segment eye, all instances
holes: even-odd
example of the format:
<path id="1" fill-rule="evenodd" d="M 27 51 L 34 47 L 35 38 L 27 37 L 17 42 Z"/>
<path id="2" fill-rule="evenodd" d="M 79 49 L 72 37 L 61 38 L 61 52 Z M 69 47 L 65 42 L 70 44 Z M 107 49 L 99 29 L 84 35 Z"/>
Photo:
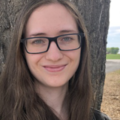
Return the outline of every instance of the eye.
<path id="1" fill-rule="evenodd" d="M 62 40 L 65 42 L 70 42 L 68 41 L 74 40 L 70 37 L 64 37 Z"/>
<path id="2" fill-rule="evenodd" d="M 45 42 L 42 40 L 36 40 L 32 41 L 32 44 L 43 44 Z"/>
<path id="3" fill-rule="evenodd" d="M 31 44 L 45 44 L 49 41 L 45 38 L 38 38 L 36 39 L 32 39 Z"/>

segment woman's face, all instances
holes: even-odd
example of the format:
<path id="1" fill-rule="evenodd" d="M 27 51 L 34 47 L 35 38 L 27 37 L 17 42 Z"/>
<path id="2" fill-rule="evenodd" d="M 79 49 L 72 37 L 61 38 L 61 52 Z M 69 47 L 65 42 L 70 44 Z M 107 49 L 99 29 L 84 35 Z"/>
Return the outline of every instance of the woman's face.
<path id="1" fill-rule="evenodd" d="M 80 59 L 80 55 L 81 49 L 79 49 L 72 51 L 60 51 L 56 45 L 55 42 L 51 42 L 49 49 L 47 52 L 39 54 L 28 54 L 25 50 L 25 57 L 29 68 L 31 72 L 35 78 L 35 83 L 37 86 L 44 87 L 59 87 L 66 86 L 71 77 L 73 76 L 77 69 L 79 64 Z M 71 14 L 68 11 L 65 7 L 57 3 L 53 3 L 55 4 L 45 5 L 40 7 L 35 10 L 34 11 L 31 15 L 26 25 L 25 33 L 26 37 L 26 38 L 35 37 L 54 37 L 65 34 L 78 33 L 78 29 L 75 21 Z"/>

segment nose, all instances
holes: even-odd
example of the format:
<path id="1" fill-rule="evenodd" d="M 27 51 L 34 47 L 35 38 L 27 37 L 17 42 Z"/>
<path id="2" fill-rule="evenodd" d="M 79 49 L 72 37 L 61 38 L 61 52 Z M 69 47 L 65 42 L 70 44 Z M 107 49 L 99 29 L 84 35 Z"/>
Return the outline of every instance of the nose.
<path id="1" fill-rule="evenodd" d="M 49 49 L 46 54 L 46 59 L 52 61 L 56 62 L 57 61 L 61 60 L 63 58 L 63 54 L 62 53 L 58 48 L 55 42 L 51 42 Z"/>

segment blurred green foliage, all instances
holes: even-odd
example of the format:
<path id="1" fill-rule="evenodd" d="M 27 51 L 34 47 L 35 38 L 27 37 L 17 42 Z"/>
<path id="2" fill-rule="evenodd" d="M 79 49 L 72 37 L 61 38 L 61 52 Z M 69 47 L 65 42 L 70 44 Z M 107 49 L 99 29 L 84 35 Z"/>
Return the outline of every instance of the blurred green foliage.
<path id="1" fill-rule="evenodd" d="M 117 47 L 110 47 L 112 48 L 107 48 L 107 54 L 117 54 L 119 52 L 119 48 Z"/>

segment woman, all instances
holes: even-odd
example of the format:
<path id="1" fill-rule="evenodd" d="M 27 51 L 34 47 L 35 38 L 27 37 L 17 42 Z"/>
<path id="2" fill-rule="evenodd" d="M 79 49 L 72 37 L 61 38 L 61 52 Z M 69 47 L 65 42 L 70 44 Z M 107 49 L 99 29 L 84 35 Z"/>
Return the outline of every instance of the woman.
<path id="1" fill-rule="evenodd" d="M 2 74 L 0 84 L 0 120 L 94 120 L 103 120 L 108 118 L 101 113 L 97 111 L 91 110 L 92 102 L 91 84 L 90 80 L 89 65 L 88 38 L 86 29 L 81 16 L 76 9 L 73 4 L 67 1 L 55 0 L 34 0 L 25 6 L 18 18 L 13 38 L 4 71 Z"/>

